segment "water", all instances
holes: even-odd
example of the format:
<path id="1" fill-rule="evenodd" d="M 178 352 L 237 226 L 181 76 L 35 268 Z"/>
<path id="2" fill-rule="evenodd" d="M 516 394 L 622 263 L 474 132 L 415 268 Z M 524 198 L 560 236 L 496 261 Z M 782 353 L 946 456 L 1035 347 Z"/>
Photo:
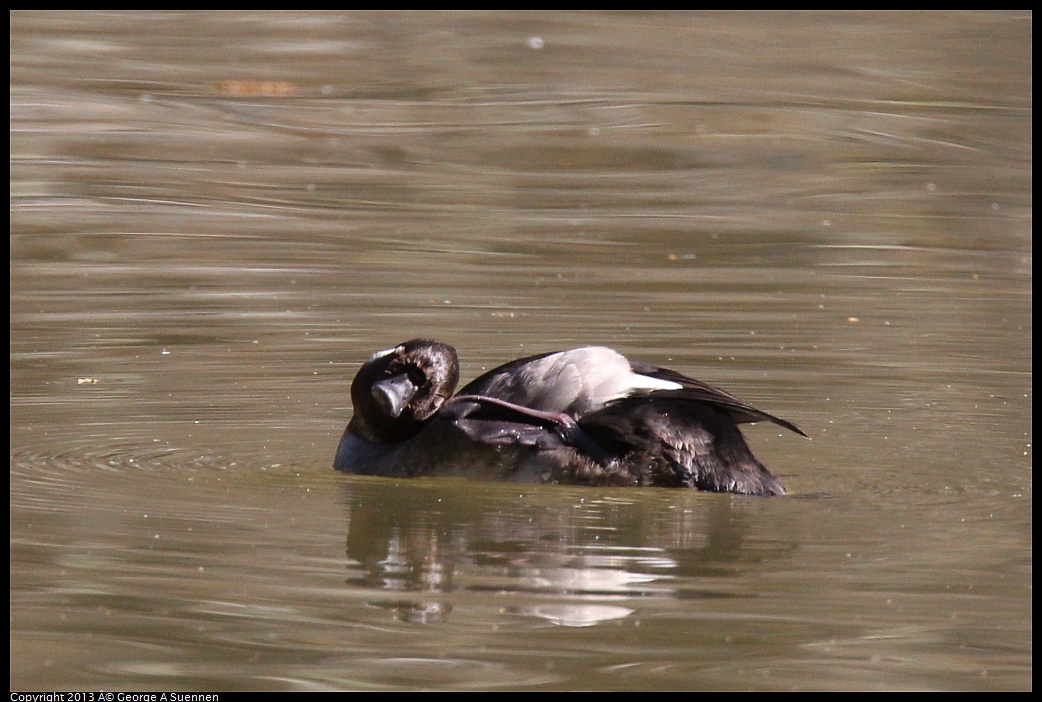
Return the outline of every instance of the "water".
<path id="1" fill-rule="evenodd" d="M 1031 14 L 1005 13 L 15 13 L 11 15 L 11 689 L 589 689 L 1029 689 L 1031 685 Z M 719 385 L 808 431 L 811 443 L 764 424 L 746 430 L 751 446 L 794 496 L 762 499 L 668 491 L 497 485 L 444 480 L 390 481 L 333 474 L 330 460 L 349 414 L 348 382 L 369 353 L 415 336 L 434 336 L 459 348 L 464 381 L 507 359 L 586 343 L 604 344 Z"/>

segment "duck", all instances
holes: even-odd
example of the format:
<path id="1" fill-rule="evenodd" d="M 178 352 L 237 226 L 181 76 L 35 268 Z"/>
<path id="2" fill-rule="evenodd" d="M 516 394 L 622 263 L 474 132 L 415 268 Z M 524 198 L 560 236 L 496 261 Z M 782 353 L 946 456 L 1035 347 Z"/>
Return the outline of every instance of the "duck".
<path id="1" fill-rule="evenodd" d="M 372 355 L 360 368 L 351 385 L 352 416 L 342 436 L 334 458 L 334 468 L 349 473 L 389 477 L 452 476 L 531 483 L 676 488 L 766 496 L 785 495 L 785 488 L 754 456 L 738 425 L 766 420 L 804 437 L 810 437 L 793 423 L 756 408 L 725 391 L 667 368 L 630 359 L 607 347 L 591 346 L 530 356 L 505 363 L 477 377 L 455 393 L 460 374 L 456 349 L 434 339 L 416 338 Z"/>

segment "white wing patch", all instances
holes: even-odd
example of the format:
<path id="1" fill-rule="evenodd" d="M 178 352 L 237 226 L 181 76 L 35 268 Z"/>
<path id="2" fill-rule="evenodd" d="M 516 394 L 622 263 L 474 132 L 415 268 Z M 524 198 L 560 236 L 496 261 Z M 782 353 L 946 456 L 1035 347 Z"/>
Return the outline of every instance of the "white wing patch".
<path id="1" fill-rule="evenodd" d="M 616 351 L 605 347 L 586 347 L 556 354 L 547 358 L 558 371 L 562 380 L 566 374 L 571 374 L 571 383 L 565 383 L 568 389 L 568 410 L 583 412 L 596 409 L 611 401 L 627 397 L 640 390 L 680 390 L 683 386 L 675 382 L 656 378 L 633 372 L 627 359 Z"/>
<path id="2" fill-rule="evenodd" d="M 584 347 L 529 360 L 514 368 L 493 375 L 477 387 L 472 388 L 473 392 L 542 411 L 562 412 L 577 416 L 603 408 L 609 402 L 628 397 L 641 391 L 678 390 L 684 388 L 681 384 L 634 372 L 628 360 L 616 351 L 605 347 Z"/>
<path id="3" fill-rule="evenodd" d="M 635 389 L 662 390 L 677 390 L 684 389 L 682 385 L 675 382 L 634 373 L 631 376 L 631 386 Z"/>

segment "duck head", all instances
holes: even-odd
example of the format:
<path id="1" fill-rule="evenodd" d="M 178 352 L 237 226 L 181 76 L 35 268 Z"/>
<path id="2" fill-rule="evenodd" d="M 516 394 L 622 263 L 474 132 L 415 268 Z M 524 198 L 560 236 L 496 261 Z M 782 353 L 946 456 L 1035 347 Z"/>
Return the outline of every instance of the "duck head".
<path id="1" fill-rule="evenodd" d="M 427 339 L 413 339 L 390 349 L 373 354 L 358 372 L 352 384 L 351 393 L 354 413 L 347 430 L 360 438 L 379 443 L 394 443 L 406 440 L 417 434 L 451 396 L 459 380 L 459 368 L 457 355 L 454 347 Z"/>

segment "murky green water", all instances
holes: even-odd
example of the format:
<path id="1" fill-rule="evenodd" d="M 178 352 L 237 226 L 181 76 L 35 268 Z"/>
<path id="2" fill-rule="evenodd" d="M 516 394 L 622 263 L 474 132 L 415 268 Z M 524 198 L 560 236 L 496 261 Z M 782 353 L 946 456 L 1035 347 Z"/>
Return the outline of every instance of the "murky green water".
<path id="1" fill-rule="evenodd" d="M 11 24 L 11 689 L 352 689 L 1030 689 L 1032 668 L 1031 407 L 1032 15 L 1001 13 L 12 13 Z M 746 431 L 753 449 L 795 496 L 762 500 L 661 490 L 610 490 L 364 479 L 335 474 L 329 464 L 349 412 L 348 382 L 370 352 L 422 334 L 457 346 L 466 378 L 517 356 L 595 342 L 703 378 L 802 426 L 812 443 L 762 424 Z"/>

